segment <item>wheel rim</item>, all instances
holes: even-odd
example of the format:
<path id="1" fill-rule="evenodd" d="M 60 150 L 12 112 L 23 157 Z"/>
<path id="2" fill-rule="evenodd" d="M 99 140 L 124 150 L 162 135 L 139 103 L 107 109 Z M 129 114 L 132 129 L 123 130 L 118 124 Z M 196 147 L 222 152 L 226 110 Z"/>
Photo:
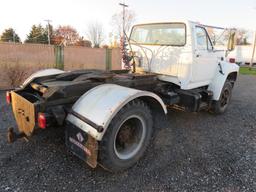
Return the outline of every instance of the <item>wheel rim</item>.
<path id="1" fill-rule="evenodd" d="M 144 121 L 141 117 L 134 115 L 133 115 L 124 120 L 121 124 L 116 133 L 114 143 L 114 149 L 115 153 L 119 159 L 126 160 L 130 159 L 136 155 L 142 146 L 143 142 L 145 138 L 146 130 L 145 122 Z"/>
<path id="2" fill-rule="evenodd" d="M 228 105 L 230 98 L 230 93 L 228 89 L 225 89 L 221 97 L 221 107 L 224 107 Z"/>

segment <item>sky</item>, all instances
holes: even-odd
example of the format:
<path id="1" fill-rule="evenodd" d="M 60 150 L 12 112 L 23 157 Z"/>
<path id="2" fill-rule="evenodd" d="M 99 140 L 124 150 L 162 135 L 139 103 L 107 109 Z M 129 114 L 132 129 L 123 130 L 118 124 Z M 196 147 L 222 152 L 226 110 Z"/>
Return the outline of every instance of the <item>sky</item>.
<path id="1" fill-rule="evenodd" d="M 87 27 L 91 23 L 98 22 L 103 24 L 105 33 L 107 38 L 112 29 L 111 22 L 112 15 L 120 11 L 121 7 L 118 5 L 120 1 L 123 2 L 123 0 L 10 0 L 12 1 L 1 0 L 0 21 L 0 34 L 7 28 L 12 27 L 21 38 L 24 41 L 33 24 L 39 24 L 46 25 L 45 19 L 53 20 L 51 24 L 55 27 L 62 25 L 70 25 L 77 29 L 81 36 L 86 36 Z M 170 21 L 173 19 L 187 19 L 205 24 L 224 27 L 236 27 L 256 30 L 256 0 L 154 0 L 127 0 L 124 2 L 130 6 L 128 7 L 136 12 L 136 23 Z"/>

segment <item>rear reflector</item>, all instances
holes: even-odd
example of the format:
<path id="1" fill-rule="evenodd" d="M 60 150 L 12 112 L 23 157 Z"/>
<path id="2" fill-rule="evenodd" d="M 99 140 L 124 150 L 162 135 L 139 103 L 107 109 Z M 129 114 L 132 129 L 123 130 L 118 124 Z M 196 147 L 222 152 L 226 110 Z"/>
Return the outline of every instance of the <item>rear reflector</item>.
<path id="1" fill-rule="evenodd" d="M 41 129 L 45 129 L 46 127 L 46 122 L 47 124 L 46 119 L 46 118 L 44 113 L 39 113 L 38 116 L 38 125 Z"/>
<path id="2" fill-rule="evenodd" d="M 229 61 L 231 63 L 235 63 L 235 58 L 230 58 Z"/>
<path id="3" fill-rule="evenodd" d="M 11 94 L 8 90 L 6 93 L 6 100 L 7 104 L 10 104 L 11 102 Z"/>

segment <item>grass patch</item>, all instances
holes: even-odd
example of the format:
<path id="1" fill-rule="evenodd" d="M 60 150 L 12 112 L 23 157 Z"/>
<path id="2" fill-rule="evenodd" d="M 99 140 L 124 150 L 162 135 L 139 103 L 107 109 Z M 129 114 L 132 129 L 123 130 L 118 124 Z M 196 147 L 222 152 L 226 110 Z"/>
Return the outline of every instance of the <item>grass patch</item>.
<path id="1" fill-rule="evenodd" d="M 240 74 L 249 75 L 256 75 L 256 68 L 252 68 L 250 71 L 249 67 L 240 67 Z"/>

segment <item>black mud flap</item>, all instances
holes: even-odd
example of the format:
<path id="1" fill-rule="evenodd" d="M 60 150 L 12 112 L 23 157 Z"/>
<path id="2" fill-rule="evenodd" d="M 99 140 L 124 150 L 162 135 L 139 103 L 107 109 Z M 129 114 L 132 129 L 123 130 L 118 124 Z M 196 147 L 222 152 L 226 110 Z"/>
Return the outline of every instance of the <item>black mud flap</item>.
<path id="1" fill-rule="evenodd" d="M 68 122 L 66 124 L 65 135 L 66 145 L 69 150 L 78 157 L 86 162 L 87 162 L 87 164 L 93 168 L 97 166 L 98 146 L 98 141 L 79 128 L 72 124 Z"/>

